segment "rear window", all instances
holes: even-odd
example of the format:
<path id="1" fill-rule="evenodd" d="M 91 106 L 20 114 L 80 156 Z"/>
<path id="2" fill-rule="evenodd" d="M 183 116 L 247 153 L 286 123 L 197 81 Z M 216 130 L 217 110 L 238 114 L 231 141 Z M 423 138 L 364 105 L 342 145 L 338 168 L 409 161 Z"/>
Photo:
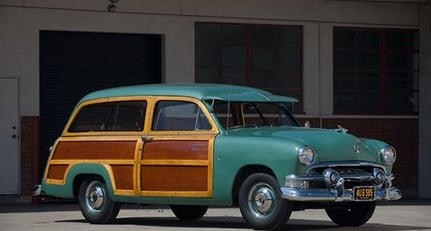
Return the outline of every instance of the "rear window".
<path id="1" fill-rule="evenodd" d="M 83 107 L 68 130 L 70 132 L 79 132 L 102 131 L 142 131 L 145 117 L 146 105 L 146 101 L 121 101 L 119 102 L 113 102 L 94 104 Z"/>

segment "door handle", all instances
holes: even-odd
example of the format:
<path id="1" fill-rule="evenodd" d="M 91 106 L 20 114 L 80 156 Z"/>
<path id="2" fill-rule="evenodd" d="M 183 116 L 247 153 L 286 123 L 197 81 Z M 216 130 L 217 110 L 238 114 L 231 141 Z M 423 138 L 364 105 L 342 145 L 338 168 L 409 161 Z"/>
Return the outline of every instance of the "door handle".
<path id="1" fill-rule="evenodd" d="M 14 134 L 12 136 L 13 139 L 17 139 L 18 137 L 18 135 Z"/>
<path id="2" fill-rule="evenodd" d="M 142 136 L 141 137 L 142 141 L 145 142 L 149 142 L 153 140 L 153 137 L 152 136 L 144 135 Z"/>

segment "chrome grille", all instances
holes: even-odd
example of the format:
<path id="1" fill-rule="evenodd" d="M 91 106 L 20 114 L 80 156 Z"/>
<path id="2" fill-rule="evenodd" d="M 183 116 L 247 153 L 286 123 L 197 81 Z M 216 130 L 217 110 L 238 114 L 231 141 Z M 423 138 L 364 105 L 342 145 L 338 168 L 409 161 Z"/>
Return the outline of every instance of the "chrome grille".
<path id="1" fill-rule="evenodd" d="M 356 186 L 371 186 L 376 185 L 375 178 L 372 171 L 376 168 L 384 170 L 383 166 L 375 164 L 369 163 L 343 163 L 338 164 L 334 163 L 326 164 L 322 164 L 311 166 L 307 171 L 307 176 L 314 178 L 315 179 L 310 181 L 310 188 L 326 188 L 325 184 L 323 180 L 323 171 L 329 168 L 336 170 L 345 181 L 345 189 L 351 189 Z"/>

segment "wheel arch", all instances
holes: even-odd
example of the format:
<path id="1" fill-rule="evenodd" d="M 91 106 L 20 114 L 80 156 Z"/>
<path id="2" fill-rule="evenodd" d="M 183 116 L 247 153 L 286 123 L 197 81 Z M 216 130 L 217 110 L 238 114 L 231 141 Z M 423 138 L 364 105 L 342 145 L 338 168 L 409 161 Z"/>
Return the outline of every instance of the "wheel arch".
<path id="1" fill-rule="evenodd" d="M 272 170 L 272 169 L 264 165 L 254 164 L 252 165 L 243 166 L 237 173 L 233 182 L 232 193 L 232 201 L 234 206 L 238 206 L 238 197 L 240 188 L 245 179 L 249 176 L 256 173 L 264 173 L 272 176 L 275 178 L 277 178 L 275 174 Z"/>
<path id="2" fill-rule="evenodd" d="M 69 172 L 67 182 L 71 182 L 71 186 L 74 198 L 78 196 L 80 184 L 86 179 L 94 178 L 98 179 L 102 181 L 106 184 L 107 189 L 111 197 L 114 198 L 114 193 L 113 186 L 109 169 L 109 167 L 103 164 L 87 163 L 83 163 L 81 164 L 77 164 L 72 167 Z"/>

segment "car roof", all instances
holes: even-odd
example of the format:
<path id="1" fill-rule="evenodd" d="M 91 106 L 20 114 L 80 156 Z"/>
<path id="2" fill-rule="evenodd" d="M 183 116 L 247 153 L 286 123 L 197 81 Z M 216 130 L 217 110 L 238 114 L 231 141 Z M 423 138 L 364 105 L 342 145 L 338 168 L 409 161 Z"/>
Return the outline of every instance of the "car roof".
<path id="1" fill-rule="evenodd" d="M 179 96 L 192 97 L 201 100 L 215 100 L 238 101 L 269 102 L 269 101 L 276 102 L 298 102 L 295 98 L 273 94 L 267 91 L 249 87 L 235 85 L 215 84 L 150 84 L 138 85 L 119 87 L 101 90 L 90 93 L 81 99 L 79 103 L 95 99 L 130 96 Z"/>

